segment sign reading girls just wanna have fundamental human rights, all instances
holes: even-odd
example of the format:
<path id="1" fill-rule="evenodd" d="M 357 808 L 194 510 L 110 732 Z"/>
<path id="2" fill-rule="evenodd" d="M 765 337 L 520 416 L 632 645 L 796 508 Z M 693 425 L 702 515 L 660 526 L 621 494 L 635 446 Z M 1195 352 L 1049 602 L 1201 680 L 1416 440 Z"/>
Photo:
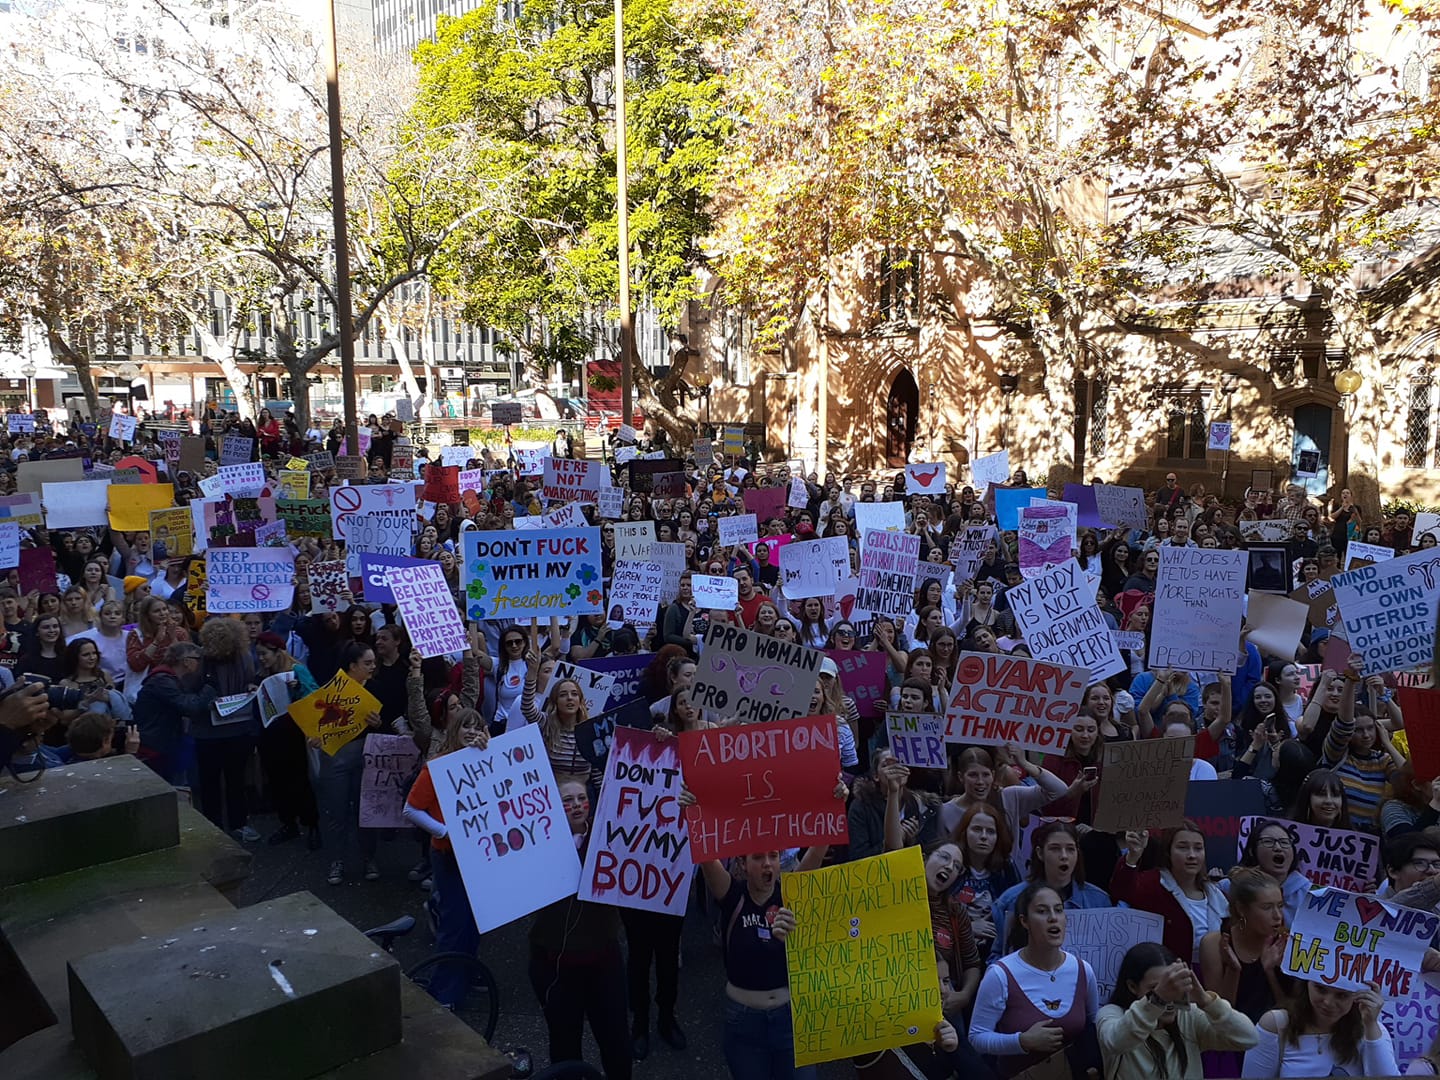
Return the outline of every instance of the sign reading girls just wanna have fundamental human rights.
<path id="1" fill-rule="evenodd" d="M 577 529 L 539 529 L 518 531 L 472 531 L 464 534 L 464 580 L 467 618 L 472 620 L 594 614 L 604 611 L 600 530 L 594 527 Z"/>

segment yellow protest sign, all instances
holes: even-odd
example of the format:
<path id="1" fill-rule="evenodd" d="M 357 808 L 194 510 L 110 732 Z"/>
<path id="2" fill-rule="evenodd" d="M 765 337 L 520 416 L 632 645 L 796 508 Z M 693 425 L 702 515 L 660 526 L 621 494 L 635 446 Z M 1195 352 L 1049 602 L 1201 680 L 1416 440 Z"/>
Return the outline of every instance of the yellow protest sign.
<path id="1" fill-rule="evenodd" d="M 194 531 L 192 511 L 187 507 L 153 510 L 148 514 L 152 545 L 163 543 L 167 557 L 172 558 L 191 555 L 194 548 Z"/>
<path id="2" fill-rule="evenodd" d="M 293 456 L 284 464 L 284 469 L 295 471 L 308 471 L 309 463 L 303 458 Z"/>
<path id="3" fill-rule="evenodd" d="M 280 472 L 279 477 L 281 491 L 279 497 L 290 500 L 301 500 L 309 498 L 311 484 L 309 471 L 302 471 L 285 469 Z M 306 464 L 302 461 L 301 466 Z"/>
<path id="4" fill-rule="evenodd" d="M 342 670 L 327 684 L 289 707 L 289 713 L 294 721 L 307 736 L 318 739 L 324 752 L 333 755 L 342 747 L 366 730 L 366 716 L 380 711 L 381 703 L 361 685 L 353 680 Z"/>
<path id="5" fill-rule="evenodd" d="M 913 847 L 816 871 L 783 875 L 784 904 L 795 912 L 796 928 L 786 940 L 786 951 L 797 1067 L 933 1040 L 942 1009 L 923 861 L 919 848 Z"/>
<path id="6" fill-rule="evenodd" d="M 150 511 L 174 507 L 173 484 L 131 484 L 111 485 L 109 489 L 109 520 L 111 529 L 122 532 L 142 532 L 150 530 Z"/>
<path id="7" fill-rule="evenodd" d="M 195 629 L 209 615 L 206 606 L 208 583 L 206 556 L 202 553 L 190 555 L 187 565 L 187 580 L 184 596 L 186 609 L 190 614 L 192 623 Z"/>

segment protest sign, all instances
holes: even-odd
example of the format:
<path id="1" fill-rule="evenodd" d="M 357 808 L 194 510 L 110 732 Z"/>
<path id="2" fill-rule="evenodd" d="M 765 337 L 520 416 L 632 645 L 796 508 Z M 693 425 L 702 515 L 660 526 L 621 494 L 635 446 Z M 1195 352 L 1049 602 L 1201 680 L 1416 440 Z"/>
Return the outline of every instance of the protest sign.
<path id="1" fill-rule="evenodd" d="M 716 522 L 718 540 L 721 546 L 728 547 L 756 541 L 758 537 L 758 527 L 756 513 L 741 514 L 718 518 Z"/>
<path id="2" fill-rule="evenodd" d="M 809 493 L 805 481 L 800 477 L 794 477 L 790 483 L 786 503 L 788 508 L 803 510 L 809 505 Z"/>
<path id="3" fill-rule="evenodd" d="M 617 728 L 610 747 L 577 898 L 627 908 L 684 916 L 688 899 L 688 886 L 695 867 L 689 856 L 688 831 L 678 798 L 682 785 L 679 753 L 674 741 L 658 742 L 651 733 L 628 728 Z"/>
<path id="4" fill-rule="evenodd" d="M 381 703 L 342 669 L 326 684 L 288 707 L 288 712 L 295 723 L 307 736 L 318 740 L 322 751 L 333 756 L 339 749 L 364 732 L 367 727 L 367 717 L 380 711 Z M 208 554 L 213 574 L 213 560 L 221 551 L 217 550 Z"/>
<path id="5" fill-rule="evenodd" d="M 163 546 L 166 557 L 186 556 L 194 551 L 194 539 L 193 516 L 188 507 L 151 510 L 149 517 L 149 528 L 153 545 Z"/>
<path id="6" fill-rule="evenodd" d="M 1091 682 L 1102 679 L 1124 669 L 1125 665 L 1078 563 L 1071 559 L 1007 589 L 1006 596 L 1024 640 L 1035 656 L 1057 663 L 1088 669 Z"/>
<path id="7" fill-rule="evenodd" d="M 678 542 L 657 542 L 651 545 L 650 552 L 644 561 L 657 564 L 662 568 L 663 574 L 661 593 L 661 604 L 669 604 L 678 598 L 680 579 L 686 568 L 685 544 Z"/>
<path id="8" fill-rule="evenodd" d="M 692 579 L 692 590 L 696 606 L 701 610 L 712 610 L 733 611 L 738 605 L 738 582 L 733 577 L 693 574 Z"/>
<path id="9" fill-rule="evenodd" d="M 611 486 L 605 486 L 595 491 L 597 511 L 601 518 L 608 520 L 617 520 L 623 512 L 624 497 L 625 493 L 622 489 Z"/>
<path id="10" fill-rule="evenodd" d="M 570 459 L 546 457 L 543 468 L 542 494 L 545 499 L 561 503 L 576 501 L 585 493 L 595 491 L 609 483 L 609 469 L 601 463 Z"/>
<path id="11" fill-rule="evenodd" d="M 846 843 L 849 835 L 844 802 L 834 797 L 839 771 L 838 732 L 834 716 L 797 718 L 685 732 L 678 736 L 685 783 L 697 801 L 686 810 L 695 863 L 763 850 L 813 844 Z"/>
<path id="12" fill-rule="evenodd" d="M 285 522 L 288 535 L 295 537 L 309 536 L 330 539 L 332 527 L 331 503 L 323 499 L 277 499 L 276 506 L 280 519 Z"/>
<path id="13" fill-rule="evenodd" d="M 653 657 L 645 653 L 624 655 L 595 658 L 577 663 L 578 668 L 610 675 L 615 680 L 611 688 L 610 696 L 604 707 L 607 712 L 639 699 L 642 695 L 642 679 L 644 671 Z"/>
<path id="14" fill-rule="evenodd" d="M 310 474 L 306 471 L 282 470 L 279 474 L 279 487 L 278 498 L 285 500 L 303 500 L 308 498 L 310 491 Z"/>
<path id="15" fill-rule="evenodd" d="M 742 494 L 743 504 L 746 512 L 755 514 L 758 520 L 767 521 L 776 518 L 783 518 L 785 514 L 786 491 L 781 487 L 745 489 Z"/>
<path id="16" fill-rule="evenodd" d="M 662 455 L 658 458 L 651 458 L 647 460 L 633 460 L 628 464 L 631 492 L 648 493 L 661 498 L 681 497 L 685 494 L 686 486 L 681 464 L 678 460 Z"/>
<path id="17" fill-rule="evenodd" d="M 402 812 L 410 784 L 418 770 L 420 758 L 419 750 L 413 738 L 407 735 L 388 735 L 372 733 L 366 736 L 364 746 L 364 765 L 361 779 L 359 813 L 359 825 L 363 828 L 407 828 Z"/>
<path id="18" fill-rule="evenodd" d="M 212 613 L 272 612 L 287 609 L 293 601 L 295 570 L 293 551 L 275 548 L 235 548 L 210 548 L 207 561 L 206 609 Z"/>
<path id="19" fill-rule="evenodd" d="M 12 434 L 32 434 L 35 429 L 34 416 L 13 413 L 7 415 L 7 431 Z"/>
<path id="20" fill-rule="evenodd" d="M 751 632 L 730 624 L 713 621 L 709 626 L 691 692 L 692 703 L 698 708 L 712 708 L 722 716 L 748 722 L 807 716 L 823 656 L 820 651 Z"/>
<path id="21" fill-rule="evenodd" d="M 322 473 L 332 471 L 334 467 L 334 457 L 330 451 L 320 451 L 303 456 L 313 473 Z"/>
<path id="22" fill-rule="evenodd" d="M 343 455 L 336 458 L 335 467 L 335 474 L 337 478 L 351 480 L 355 480 L 363 478 L 365 474 L 365 459 L 359 456 Z"/>
<path id="23" fill-rule="evenodd" d="M 915 570 L 918 560 L 921 537 L 917 535 L 871 528 L 864 534 L 856 605 L 875 614 L 901 621 L 915 606 L 914 592 Z"/>
<path id="24" fill-rule="evenodd" d="M 1002 450 L 974 460 L 971 464 L 971 477 L 977 495 L 983 496 L 988 486 L 1006 484 L 1011 474 L 1008 450 Z"/>
<path id="25" fill-rule="evenodd" d="M 1112 636 L 1116 643 L 1117 648 L 1138 651 L 1145 649 L 1145 634 L 1141 631 L 1113 631 Z"/>
<path id="26" fill-rule="evenodd" d="M 537 446 L 528 446 L 516 445 L 511 448 L 515 460 L 516 472 L 523 477 L 539 476 L 543 474 L 543 463 L 549 449 L 544 443 Z"/>
<path id="27" fill-rule="evenodd" d="M 1091 965 L 1102 1002 L 1109 1002 L 1125 954 L 1134 945 L 1146 942 L 1160 943 L 1163 937 L 1164 917 L 1158 914 L 1132 908 L 1094 908 L 1066 912 L 1065 950 Z"/>
<path id="28" fill-rule="evenodd" d="M 121 532 L 144 532 L 150 530 L 150 512 L 174 507 L 173 484 L 156 484 L 110 485 L 108 507 L 109 520 L 111 529 Z"/>
<path id="29" fill-rule="evenodd" d="M 641 522 L 616 522 L 613 528 L 615 557 L 615 561 L 643 561 L 648 558 L 651 546 L 655 541 L 655 524 L 652 520 Z"/>
<path id="30" fill-rule="evenodd" d="M 27 527 L 40 526 L 43 522 L 43 513 L 41 497 L 37 492 L 0 496 L 0 520 Z"/>
<path id="31" fill-rule="evenodd" d="M 695 439 L 692 448 L 692 454 L 698 467 L 702 469 L 708 468 L 715 460 L 713 442 L 708 438 L 700 437 Z"/>
<path id="32" fill-rule="evenodd" d="M 311 597 L 311 611 L 315 613 L 344 611 L 348 605 L 341 599 L 341 593 L 350 590 L 349 576 L 345 560 L 312 562 L 306 571 Z"/>
<path id="33" fill-rule="evenodd" d="M 634 446 L 629 446 L 623 445 L 616 447 L 614 456 L 616 464 L 626 464 L 637 459 L 638 452 Z"/>
<path id="34" fill-rule="evenodd" d="M 409 557 L 362 551 L 359 558 L 361 569 L 362 592 L 365 599 L 372 603 L 395 603 L 394 595 L 389 586 L 390 576 L 395 569 L 426 565 L 429 561 Z"/>
<path id="35" fill-rule="evenodd" d="M 473 456 L 467 443 L 441 447 L 440 454 L 439 466 L 448 468 L 463 469 L 467 467 Z"/>
<path id="36" fill-rule="evenodd" d="M 1412 1075 L 1410 1065 L 1418 1058 L 1428 1053 L 1440 1032 L 1440 974 L 1424 974 L 1412 980 L 1409 994 L 1387 998 L 1381 1016 L 1382 1023 L 1392 1039 L 1401 1075 Z"/>
<path id="37" fill-rule="evenodd" d="M 1013 744 L 1022 749 L 1061 753 L 1066 745 L 1087 683 L 1087 672 L 1082 668 L 1064 666 L 1043 660 L 1000 654 L 962 652 L 957 660 L 954 690 L 946 710 L 946 738 L 949 742 L 984 745 Z"/>
<path id="38" fill-rule="evenodd" d="M 1160 546 L 1150 644 L 1150 668 L 1174 668 L 1203 673 L 1236 671 L 1243 653 L 1239 640 L 1248 565 L 1246 551 Z"/>
<path id="39" fill-rule="evenodd" d="M 796 928 L 786 939 L 785 950 L 797 1067 L 931 1041 L 942 1011 L 923 859 L 917 846 L 809 872 L 784 875 L 785 903 L 796 915 Z"/>
<path id="40" fill-rule="evenodd" d="M 1098 508 L 1094 487 L 1076 483 L 1066 483 L 1063 488 L 1063 501 L 1076 506 L 1076 525 L 1080 528 L 1100 529 L 1104 527 Z"/>
<path id="41" fill-rule="evenodd" d="M 1379 874 L 1381 851 L 1379 839 L 1374 835 L 1341 829 L 1310 825 L 1286 820 L 1282 822 L 1295 842 L 1295 868 L 1304 872 L 1314 884 L 1358 892 L 1368 891 Z M 1237 855 L 1242 853 L 1251 831 L 1259 821 L 1269 819 L 1258 816 L 1244 818 L 1236 841 Z"/>
<path id="42" fill-rule="evenodd" d="M 1213 421 L 1209 424 L 1207 446 L 1207 450 L 1224 451 L 1230 450 L 1232 437 L 1233 425 L 1229 422 Z"/>
<path id="43" fill-rule="evenodd" d="M 924 560 L 917 563 L 915 578 L 915 588 L 917 592 L 928 585 L 931 580 L 939 581 L 943 591 L 948 584 L 951 573 L 950 567 L 943 563 L 938 563 Z"/>
<path id="44" fill-rule="evenodd" d="M 1437 594 L 1440 590 L 1440 549 L 1426 549 L 1402 557 L 1335 575 L 1331 579 L 1347 638 L 1353 650 L 1363 655 L 1365 675 L 1412 669 L 1430 664 L 1434 656 Z"/>
<path id="45" fill-rule="evenodd" d="M 108 433 L 110 438 L 128 442 L 133 441 L 138 424 L 138 418 L 118 413 L 113 413 L 111 419 Z"/>
<path id="46" fill-rule="evenodd" d="M 1246 817 L 1263 816 L 1265 809 L 1264 792 L 1260 783 L 1250 779 L 1225 779 L 1189 785 L 1185 803 L 1185 818 L 1197 822 L 1206 838 L 1206 856 L 1208 869 L 1228 870 L 1238 863 L 1237 843 Z"/>
<path id="47" fill-rule="evenodd" d="M 1147 529 L 1149 524 L 1144 492 L 1141 488 L 1115 485 L 1097 484 L 1093 486 L 1096 507 L 1099 517 L 1106 525 L 1117 528 Z"/>
<path id="48" fill-rule="evenodd" d="M 581 667 L 566 661 L 557 661 L 551 674 L 551 684 L 566 679 L 574 681 L 579 687 L 585 701 L 587 714 L 593 717 L 606 710 L 611 691 L 617 678 L 612 674 Z"/>
<path id="49" fill-rule="evenodd" d="M 1032 577 L 1070 558 L 1076 537 L 1071 514 L 1064 506 L 1049 504 L 1022 507 L 1019 513 L 1018 546 L 1019 565 L 1023 576 Z"/>
<path id="50" fill-rule="evenodd" d="M 636 626 L 650 626 L 655 624 L 660 605 L 665 573 L 664 569 L 658 562 L 618 561 L 614 564 L 607 608 L 609 613 L 608 621 L 613 624 L 631 623 Z"/>
<path id="51" fill-rule="evenodd" d="M 992 489 L 997 524 L 1001 531 L 1018 531 L 1020 512 L 1030 505 L 1033 499 L 1047 499 L 1047 490 L 1043 488 L 1015 488 L 1003 486 L 997 486 Z"/>
<path id="52" fill-rule="evenodd" d="M 987 547 L 994 542 L 996 534 L 995 527 L 990 525 L 964 527 L 953 542 L 950 555 L 955 571 L 957 582 L 969 581 L 975 578 Z"/>
<path id="53" fill-rule="evenodd" d="M 1307 605 L 1278 594 L 1263 592 L 1248 593 L 1246 616 L 1247 641 L 1259 650 L 1263 657 L 1270 656 L 1292 661 L 1298 649 L 1308 615 Z"/>
<path id="54" fill-rule="evenodd" d="M 416 504 L 417 485 L 412 482 L 398 482 L 382 485 L 348 485 L 335 488 L 331 494 L 330 506 L 332 535 L 335 539 L 349 541 L 352 520 L 361 515 L 384 511 L 404 512 L 413 521 Z"/>
<path id="55" fill-rule="evenodd" d="M 576 892 L 582 869 L 539 726 L 525 725 L 493 739 L 485 750 L 466 748 L 430 761 L 428 768 L 479 931 L 485 933 Z"/>
<path id="56" fill-rule="evenodd" d="M 254 455 L 254 440 L 248 437 L 240 435 L 225 435 L 221 441 L 219 462 L 222 467 L 250 462 Z"/>
<path id="57" fill-rule="evenodd" d="M 944 770 L 947 766 L 946 733 L 946 718 L 940 715 L 925 713 L 906 713 L 892 710 L 886 713 L 886 725 L 890 749 L 900 764 L 912 767 Z"/>
<path id="58" fill-rule="evenodd" d="M 865 538 L 870 531 L 875 530 L 903 533 L 905 529 L 905 521 L 904 504 L 898 501 L 868 503 L 858 502 L 853 505 L 855 532 L 859 538 L 862 555 L 864 550 Z"/>
<path id="59" fill-rule="evenodd" d="M 284 520 L 277 520 L 258 527 L 253 534 L 257 546 L 286 546 L 288 539 Z"/>
<path id="60" fill-rule="evenodd" d="M 592 528 L 564 530 L 533 530 L 520 533 L 505 531 L 468 531 L 463 536 L 467 619 L 529 618 L 603 613 L 602 571 L 600 529 Z"/>
<path id="61" fill-rule="evenodd" d="M 1370 544 L 1355 540 L 1351 540 L 1345 545 L 1346 559 L 1343 570 L 1351 570 L 1359 566 L 1375 564 L 1393 559 L 1396 555 L 1392 548 L 1382 545 Z"/>
<path id="62" fill-rule="evenodd" d="M 1098 807 L 1093 826 L 1100 831 L 1118 833 L 1133 829 L 1169 828 L 1183 822 L 1195 740 L 1191 735 L 1185 738 L 1154 738 L 1124 743 L 1112 742 L 1104 744 Z"/>
<path id="63" fill-rule="evenodd" d="M 414 646 L 424 658 L 463 653 L 468 647 L 465 629 L 439 563 L 427 562 L 420 566 L 392 568 L 388 574 L 388 584 L 398 607 L 402 622 Z"/>
<path id="64" fill-rule="evenodd" d="M 1417 780 L 1426 781 L 1440 775 L 1440 690 L 1407 686 L 1397 686 L 1394 699 L 1404 715 L 1408 749 Z"/>
<path id="65" fill-rule="evenodd" d="M 744 452 L 744 428 L 732 425 L 727 425 L 723 428 L 722 437 L 724 453 L 726 457 L 740 457 Z"/>
<path id="66" fill-rule="evenodd" d="M 223 492 L 238 497 L 256 497 L 262 494 L 266 487 L 266 478 L 263 464 L 258 462 L 247 462 L 234 464 L 221 465 L 217 474 Z"/>
<path id="67" fill-rule="evenodd" d="M 0 524 L 0 568 L 18 567 L 20 562 L 20 526 L 12 522 Z"/>
<path id="68" fill-rule="evenodd" d="M 106 482 L 81 480 L 72 482 L 47 482 L 43 484 L 42 498 L 47 528 L 56 529 L 83 527 L 108 524 L 108 498 L 110 485 Z"/>
<path id="69" fill-rule="evenodd" d="M 84 477 L 82 458 L 77 457 L 18 462 L 16 469 L 16 489 L 18 493 L 41 493 L 43 483 L 81 482 Z"/>
<path id="70" fill-rule="evenodd" d="M 37 592 L 57 592 L 57 564 L 55 551 L 51 548 L 21 549 L 18 560 L 18 575 L 21 595 Z"/>
<path id="71" fill-rule="evenodd" d="M 456 504 L 460 503 L 459 466 L 432 463 L 425 470 L 425 478 L 423 497 L 425 501 L 440 504 Z M 466 448 L 461 448 L 464 453 Z"/>
<path id="72" fill-rule="evenodd" d="M 1238 521 L 1237 526 L 1244 540 L 1248 542 L 1285 542 L 1291 539 L 1294 531 L 1292 522 L 1287 519 L 1270 519 L 1272 520 Z"/>
<path id="73" fill-rule="evenodd" d="M 1425 953 L 1440 924 L 1440 916 L 1431 911 L 1402 907 L 1369 895 L 1329 887 L 1317 889 L 1302 897 L 1284 955 L 1283 970 L 1290 975 L 1345 990 L 1362 991 L 1377 983 L 1381 994 L 1387 998 L 1408 996 L 1421 971 Z"/>
<path id="74" fill-rule="evenodd" d="M 523 405 L 519 402 L 492 402 L 490 408 L 492 424 L 496 426 L 506 426 L 523 423 Z"/>
<path id="75" fill-rule="evenodd" d="M 922 494 L 929 495 L 943 495 L 946 487 L 946 467 L 944 463 L 914 464 L 906 465 L 905 476 L 905 490 L 908 495 Z"/>
<path id="76" fill-rule="evenodd" d="M 203 468 L 206 456 L 206 441 L 203 437 L 186 435 L 181 435 L 179 442 L 179 451 L 176 466 L 178 470 L 196 474 Z"/>
<path id="77" fill-rule="evenodd" d="M 413 546 L 414 513 L 403 509 L 370 511 L 347 518 L 347 568 L 352 576 L 359 576 L 361 558 L 364 552 L 399 556 L 411 554 Z"/>
<path id="78" fill-rule="evenodd" d="M 884 699 L 886 684 L 886 655 L 882 652 L 851 650 L 831 650 L 827 653 L 837 665 L 842 691 L 854 701 L 858 714 L 863 718 L 871 718 L 881 715 L 877 704 Z"/>

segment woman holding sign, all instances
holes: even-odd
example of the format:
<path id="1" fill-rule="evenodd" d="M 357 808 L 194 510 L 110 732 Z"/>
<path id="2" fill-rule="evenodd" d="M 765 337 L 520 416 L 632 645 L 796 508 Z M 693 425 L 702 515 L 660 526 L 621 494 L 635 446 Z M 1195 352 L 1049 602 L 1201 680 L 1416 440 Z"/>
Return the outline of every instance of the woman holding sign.
<path id="1" fill-rule="evenodd" d="M 1242 1077 L 1327 1077 L 1336 1075 L 1390 1077 L 1400 1074 L 1392 1038 L 1379 1018 L 1385 1001 L 1375 988 L 1356 993 L 1306 980 L 1299 983 L 1283 1007 L 1267 1012 L 1258 1023 L 1258 1044 L 1245 1054 Z"/>
<path id="2" fill-rule="evenodd" d="M 542 711 L 535 702 L 541 661 L 539 653 L 532 649 L 525 654 L 526 673 L 521 700 L 521 712 L 526 722 L 539 725 L 543 733 L 550 762 L 558 783 L 573 781 L 588 785 L 591 779 L 592 767 L 579 751 L 575 734 L 576 726 L 587 722 L 588 716 L 581 687 L 574 679 L 558 679 L 550 688 Z"/>
<path id="3" fill-rule="evenodd" d="M 1111 880 L 1110 891 L 1114 899 L 1141 910 L 1159 913 L 1165 920 L 1163 936 L 1165 945 L 1187 964 L 1197 960 L 1201 940 L 1209 933 L 1220 929 L 1229 912 L 1227 898 L 1208 880 L 1205 851 L 1206 836 L 1195 823 L 1188 821 L 1163 832 L 1158 848 L 1158 868 L 1139 870 L 1149 839 L 1145 833 L 1132 831 L 1125 833 L 1126 852 L 1119 860 Z"/>

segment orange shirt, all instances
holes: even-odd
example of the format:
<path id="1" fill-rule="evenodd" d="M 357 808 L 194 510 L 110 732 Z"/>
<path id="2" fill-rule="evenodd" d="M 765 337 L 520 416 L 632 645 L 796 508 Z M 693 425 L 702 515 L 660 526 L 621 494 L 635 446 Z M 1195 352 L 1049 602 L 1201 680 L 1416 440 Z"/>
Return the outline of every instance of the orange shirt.
<path id="1" fill-rule="evenodd" d="M 407 799 L 407 804 L 428 814 L 439 821 L 444 822 L 445 818 L 438 799 L 427 764 L 421 771 L 411 789 Z M 431 837 L 432 846 L 438 850 L 445 851 L 453 850 L 448 835 L 443 838 Z"/>

